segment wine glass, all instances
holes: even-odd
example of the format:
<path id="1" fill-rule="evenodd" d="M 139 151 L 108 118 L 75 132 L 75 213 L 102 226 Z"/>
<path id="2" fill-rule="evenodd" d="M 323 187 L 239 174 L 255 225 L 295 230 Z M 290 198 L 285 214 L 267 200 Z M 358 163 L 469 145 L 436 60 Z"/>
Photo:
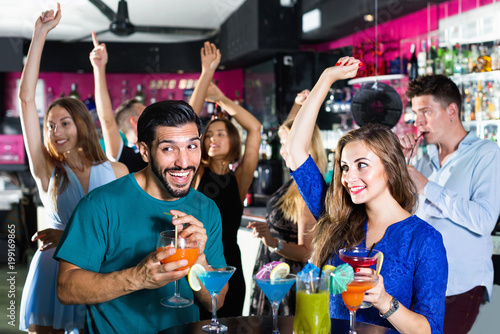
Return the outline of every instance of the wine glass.
<path id="1" fill-rule="evenodd" d="M 209 292 L 212 298 L 212 316 L 211 323 L 202 327 L 202 330 L 208 332 L 220 333 L 228 330 L 227 326 L 220 324 L 218 320 L 216 315 L 217 305 L 217 301 L 218 295 L 222 289 L 231 277 L 237 268 L 232 266 L 228 266 L 221 268 L 214 268 L 208 265 L 204 267 L 205 271 L 198 273 L 197 276 L 201 282 Z"/>
<path id="2" fill-rule="evenodd" d="M 350 313 L 350 327 L 349 334 L 358 334 L 355 330 L 355 318 L 356 312 L 360 306 L 363 300 L 366 291 L 372 288 L 377 285 L 379 277 L 375 274 L 363 272 L 359 272 L 354 274 L 354 278 L 352 282 L 347 285 L 347 290 L 342 293 L 342 298 L 346 307 L 347 307 Z"/>
<path id="3" fill-rule="evenodd" d="M 349 247 L 347 248 L 340 249 L 339 254 L 339 258 L 346 263 L 353 267 L 354 271 L 358 268 L 369 268 L 374 265 L 376 265 L 376 274 L 378 275 L 382 266 L 383 258 L 382 252 L 378 251 L 378 250 L 361 247 Z M 359 308 L 363 309 L 371 307 L 371 303 L 363 302 Z"/>
<path id="4" fill-rule="evenodd" d="M 257 278 L 254 274 L 253 278 L 271 303 L 272 308 L 273 320 L 273 334 L 279 334 L 278 323 L 278 311 L 279 305 L 281 301 L 285 296 L 296 281 L 296 274 L 289 274 L 284 278 L 269 279 Z"/>
<path id="5" fill-rule="evenodd" d="M 175 230 L 168 230 L 160 233 L 157 245 L 157 251 L 161 251 L 170 248 L 175 248 L 176 252 L 170 256 L 160 261 L 163 264 L 178 261 L 184 259 L 188 261 L 187 266 L 175 270 L 177 271 L 184 270 L 189 268 L 197 261 L 199 254 L 198 240 L 193 236 L 188 238 L 184 238 L 177 234 Z M 178 291 L 178 283 L 176 279 L 174 282 L 174 295 L 170 297 L 166 297 L 160 300 L 163 306 L 175 308 L 180 308 L 189 306 L 193 304 L 193 300 L 181 297 Z"/>

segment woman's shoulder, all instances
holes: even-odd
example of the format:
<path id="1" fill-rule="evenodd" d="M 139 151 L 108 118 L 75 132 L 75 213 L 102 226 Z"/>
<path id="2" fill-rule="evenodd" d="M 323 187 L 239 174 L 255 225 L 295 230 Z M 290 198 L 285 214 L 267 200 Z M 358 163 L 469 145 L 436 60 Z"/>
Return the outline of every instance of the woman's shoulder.
<path id="1" fill-rule="evenodd" d="M 401 222 L 403 224 L 397 224 L 398 228 L 402 233 L 411 234 L 415 238 L 423 240 L 428 238 L 435 239 L 442 243 L 442 237 L 439 231 L 438 231 L 432 226 L 428 223 L 416 215 L 413 215 Z"/>

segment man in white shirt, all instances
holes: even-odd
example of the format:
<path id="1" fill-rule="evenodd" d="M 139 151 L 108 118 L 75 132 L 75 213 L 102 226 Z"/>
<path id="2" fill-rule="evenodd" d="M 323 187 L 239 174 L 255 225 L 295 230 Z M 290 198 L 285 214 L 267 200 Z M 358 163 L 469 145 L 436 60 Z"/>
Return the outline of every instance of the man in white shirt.
<path id="1" fill-rule="evenodd" d="M 411 99 L 412 109 L 416 116 L 416 125 L 427 146 L 427 151 L 414 167 L 408 166 L 410 174 L 417 187 L 419 193 L 420 203 L 417 215 L 436 228 L 442 234 L 447 253 L 449 271 L 444 328 L 444 333 L 467 333 L 471 328 L 477 316 L 481 301 L 490 299 L 493 283 L 492 244 L 491 233 L 494 228 L 500 213 L 500 149 L 494 142 L 478 139 L 473 132 L 467 132 L 461 122 L 460 115 L 462 98 L 459 89 L 452 80 L 442 75 L 421 76 L 410 83 L 406 95 Z M 419 138 L 413 133 L 401 137 L 401 144 L 405 154 L 408 158 Z"/>

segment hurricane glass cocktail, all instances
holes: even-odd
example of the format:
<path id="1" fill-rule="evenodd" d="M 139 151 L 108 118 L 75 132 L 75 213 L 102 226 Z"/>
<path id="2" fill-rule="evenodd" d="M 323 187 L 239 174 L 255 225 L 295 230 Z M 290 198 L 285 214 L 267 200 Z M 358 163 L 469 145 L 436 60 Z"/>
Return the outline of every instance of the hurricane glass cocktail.
<path id="1" fill-rule="evenodd" d="M 176 269 L 178 271 L 187 269 L 193 265 L 197 261 L 199 254 L 198 242 L 196 237 L 184 238 L 176 234 L 175 230 L 168 230 L 160 233 L 157 245 L 157 251 L 161 251 L 168 248 L 175 248 L 176 252 L 172 255 L 160 261 L 163 264 L 182 260 L 184 259 L 188 261 L 187 266 Z M 178 282 L 177 279 L 174 283 L 174 295 L 170 297 L 161 298 L 161 304 L 167 307 L 178 308 L 186 307 L 193 304 L 193 300 L 181 297 L 178 291 Z"/>
<path id="2" fill-rule="evenodd" d="M 212 298 L 212 316 L 211 323 L 202 327 L 203 331 L 219 333 L 222 332 L 227 331 L 227 327 L 219 323 L 217 319 L 216 313 L 217 307 L 217 301 L 218 295 L 225 285 L 229 280 L 235 271 L 236 267 L 229 266 L 221 268 L 214 268 L 210 266 L 204 266 L 205 271 L 198 274 L 197 276 L 201 282 L 209 292 Z"/>
<path id="3" fill-rule="evenodd" d="M 349 334 L 356 334 L 355 327 L 355 319 L 356 311 L 359 309 L 364 297 L 366 291 L 376 286 L 378 282 L 378 276 L 374 274 L 362 272 L 354 273 L 354 278 L 352 282 L 347 285 L 347 290 L 342 293 L 342 298 L 346 307 L 347 307 L 350 313 L 350 327 Z"/>
<path id="4" fill-rule="evenodd" d="M 362 247 L 347 247 L 349 248 L 344 248 L 339 251 L 339 258 L 343 261 L 348 264 L 352 266 L 354 271 L 358 268 L 369 268 L 374 265 L 377 265 L 377 274 L 380 269 L 381 263 L 379 264 L 378 263 L 381 252 L 376 250 Z M 360 307 L 362 309 L 372 307 L 371 303 L 363 302 Z"/>
<path id="5" fill-rule="evenodd" d="M 265 279 L 261 279 L 254 276 L 253 277 L 256 282 L 271 303 L 272 308 L 273 320 L 273 334 L 279 334 L 278 323 L 278 309 L 281 301 L 285 296 L 296 281 L 296 274 L 288 274 L 285 278 Z"/>

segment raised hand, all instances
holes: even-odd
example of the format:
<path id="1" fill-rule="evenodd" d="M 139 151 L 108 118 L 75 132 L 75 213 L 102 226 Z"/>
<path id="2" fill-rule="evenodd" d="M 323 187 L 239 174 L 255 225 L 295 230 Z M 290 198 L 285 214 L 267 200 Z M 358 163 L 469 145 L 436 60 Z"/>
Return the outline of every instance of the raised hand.
<path id="1" fill-rule="evenodd" d="M 295 104 L 301 105 L 304 103 L 308 96 L 310 92 L 308 89 L 306 89 L 297 94 L 297 95 L 294 101 Z"/>
<path id="2" fill-rule="evenodd" d="M 35 31 L 38 31 L 46 34 L 51 30 L 57 26 L 60 21 L 61 17 L 60 3 L 57 3 L 57 6 L 56 11 L 52 10 L 47 10 L 41 13 L 35 24 Z"/>
<path id="3" fill-rule="evenodd" d="M 327 75 L 331 82 L 355 77 L 359 68 L 363 65 L 359 60 L 352 57 L 341 57 L 338 61 L 336 65 L 325 69 L 324 74 Z"/>
<path id="4" fill-rule="evenodd" d="M 216 48 L 215 44 L 211 43 L 207 41 L 201 49 L 201 59 L 202 71 L 215 71 L 220 62 L 221 56 L 220 50 Z"/>
<path id="5" fill-rule="evenodd" d="M 103 69 L 106 65 L 108 61 L 108 56 L 106 46 L 104 43 L 99 44 L 96 34 L 93 30 L 92 32 L 93 48 L 89 55 L 89 58 L 93 67 L 95 67 L 99 69 Z"/>
<path id="6" fill-rule="evenodd" d="M 207 91 L 206 98 L 205 98 L 208 102 L 212 102 L 215 103 L 219 101 L 226 96 L 224 94 L 218 87 L 218 86 L 213 83 L 210 83 L 208 88 Z"/>

